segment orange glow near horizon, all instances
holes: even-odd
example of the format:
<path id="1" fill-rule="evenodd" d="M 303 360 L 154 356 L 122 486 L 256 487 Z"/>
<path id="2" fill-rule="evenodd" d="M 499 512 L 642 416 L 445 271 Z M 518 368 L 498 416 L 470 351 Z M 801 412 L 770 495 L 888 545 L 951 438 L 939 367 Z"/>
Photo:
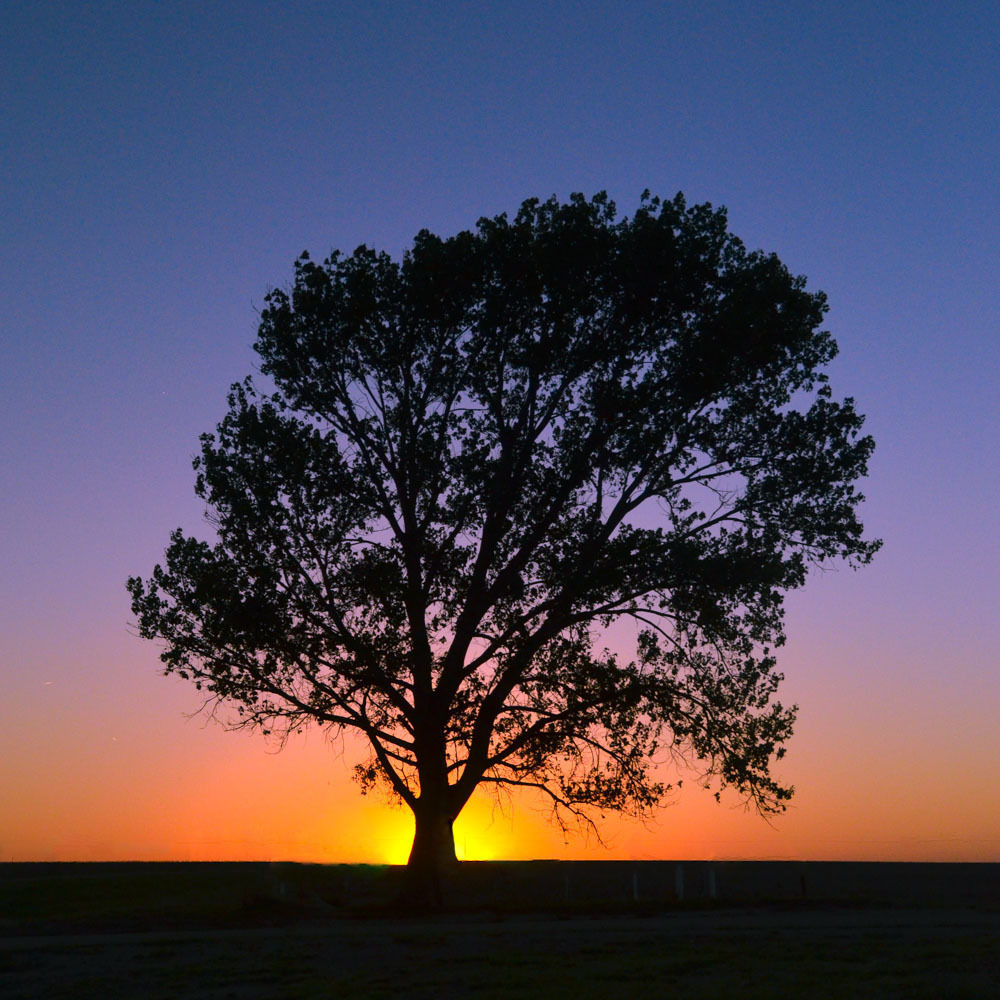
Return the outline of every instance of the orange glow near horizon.
<path id="1" fill-rule="evenodd" d="M 97 861 L 102 860 L 285 860 L 326 863 L 405 864 L 413 837 L 413 817 L 406 808 L 390 806 L 376 796 L 362 797 L 342 764 L 331 764 L 330 747 L 320 740 L 294 742 L 279 754 L 263 754 L 258 742 L 214 729 L 188 729 L 181 735 L 191 743 L 177 750 L 170 767 L 156 772 L 156 760 L 136 760 L 127 768 L 85 759 L 77 762 L 78 771 L 61 774 L 62 784 L 38 785 L 24 778 L 0 807 L 3 860 Z M 997 821 L 985 799 L 972 797 L 971 782 L 953 778 L 952 813 L 929 811 L 889 795 L 866 801 L 850 781 L 828 772 L 822 784 L 815 776 L 803 782 L 789 812 L 770 825 L 732 800 L 717 804 L 710 794 L 693 787 L 646 826 L 609 815 L 600 825 L 604 843 L 575 834 L 566 836 L 550 822 L 541 802 L 519 797 L 498 806 L 484 793 L 475 795 L 455 823 L 456 853 L 461 860 L 594 859 L 752 859 L 997 861 Z M 980 841 L 968 838 L 968 829 L 983 831 Z"/>
<path id="2" fill-rule="evenodd" d="M 191 701 L 185 687 L 168 685 L 161 705 L 119 719 L 114 728 L 59 726 L 60 713 L 77 703 L 75 691 L 65 691 L 65 708 L 50 703 L 51 730 L 42 754 L 28 732 L 30 718 L 13 719 L 8 729 L 0 812 L 0 861 L 281 860 L 327 863 L 402 864 L 408 856 L 414 824 L 408 809 L 388 805 L 377 795 L 363 797 L 349 775 L 357 747 L 345 740 L 342 754 L 314 731 L 293 740 L 280 752 L 270 753 L 261 739 L 182 718 Z M 884 739 L 876 772 L 862 749 L 843 745 L 828 718 L 845 715 L 834 694 L 805 720 L 780 773 L 798 787 L 788 813 L 769 824 L 725 796 L 721 805 L 693 782 L 647 826 L 610 815 L 600 824 L 604 844 L 575 833 L 566 836 L 551 822 L 544 801 L 516 795 L 498 805 L 484 791 L 474 796 L 455 823 L 456 854 L 464 860 L 591 859 L 740 859 L 1000 861 L 1000 817 L 974 772 L 953 770 L 943 756 L 923 755 L 920 784 L 898 778 L 913 773 L 911 744 L 902 733 L 894 742 Z M 50 701 L 60 695 L 54 684 L 43 689 Z M 924 790 L 933 792 L 932 808 Z"/>
<path id="3" fill-rule="evenodd" d="M 480 799 L 473 799 L 456 820 L 453 829 L 456 854 L 459 860 L 478 861 L 499 860 L 509 856 L 513 846 L 513 837 L 502 826 L 503 820 L 498 823 L 491 820 L 489 815 L 491 804 Z M 414 833 L 414 817 L 406 808 L 387 808 L 376 818 L 371 841 L 377 846 L 378 860 L 387 864 L 405 864 L 409 855 Z"/>

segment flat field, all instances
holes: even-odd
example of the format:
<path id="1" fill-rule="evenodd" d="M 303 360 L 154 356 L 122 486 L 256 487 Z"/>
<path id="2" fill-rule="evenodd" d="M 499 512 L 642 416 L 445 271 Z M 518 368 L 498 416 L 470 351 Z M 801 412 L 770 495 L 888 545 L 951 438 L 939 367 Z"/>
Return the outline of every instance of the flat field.
<path id="1" fill-rule="evenodd" d="M 400 916 L 392 907 L 400 870 L 360 866 L 212 864 L 0 865 L 0 996 L 8 998 L 234 998 L 556 998 L 661 997 L 674 993 L 691 997 L 792 998 L 990 998 L 1000 996 L 1000 901 L 993 892 L 1000 865 L 834 866 L 744 863 L 560 863 L 469 864 L 446 890 L 447 909 L 432 916 Z"/>

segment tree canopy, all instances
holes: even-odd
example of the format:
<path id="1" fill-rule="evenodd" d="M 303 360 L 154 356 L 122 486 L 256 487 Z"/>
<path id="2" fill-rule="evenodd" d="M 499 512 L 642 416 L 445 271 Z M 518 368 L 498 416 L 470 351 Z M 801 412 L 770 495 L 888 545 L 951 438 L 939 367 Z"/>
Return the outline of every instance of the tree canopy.
<path id="1" fill-rule="evenodd" d="M 645 815 L 668 791 L 659 764 L 670 758 L 692 765 L 717 791 L 729 785 L 765 811 L 781 810 L 791 793 L 770 772 L 792 730 L 795 712 L 776 701 L 784 594 L 804 584 L 811 565 L 868 563 L 880 543 L 863 538 L 857 487 L 873 447 L 851 398 L 835 399 L 824 371 L 837 349 L 822 324 L 827 302 L 772 254 L 749 251 L 728 231 L 725 210 L 644 196 L 632 217 L 621 217 L 605 195 L 526 201 L 512 219 L 503 214 L 445 239 L 422 230 L 400 260 L 364 246 L 318 263 L 302 254 L 290 289 L 268 293 L 255 346 L 267 385 L 236 384 L 216 433 L 203 435 L 195 483 L 217 537 L 210 543 L 174 531 L 164 565 L 128 583 L 141 636 L 161 640 L 164 670 L 192 680 L 213 700 L 235 708 L 233 723 L 277 733 L 309 725 L 360 731 L 372 750 L 356 774 L 365 790 L 381 782 L 416 814 L 414 865 L 454 858 L 451 824 L 478 785 L 530 787 L 548 798 L 563 821 L 607 809 Z"/>

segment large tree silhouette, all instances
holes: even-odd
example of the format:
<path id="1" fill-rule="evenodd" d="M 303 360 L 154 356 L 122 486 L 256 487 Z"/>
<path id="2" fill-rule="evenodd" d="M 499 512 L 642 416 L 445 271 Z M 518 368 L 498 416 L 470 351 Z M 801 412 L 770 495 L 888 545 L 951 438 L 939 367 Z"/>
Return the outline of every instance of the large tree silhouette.
<path id="1" fill-rule="evenodd" d="M 775 702 L 784 592 L 804 584 L 810 564 L 869 562 L 879 543 L 863 539 L 856 488 L 873 446 L 850 399 L 835 401 L 822 370 L 837 349 L 821 325 L 826 302 L 772 255 L 748 251 L 727 229 L 725 211 L 644 196 L 634 215 L 619 220 L 612 201 L 575 195 L 568 202 L 527 200 L 512 221 L 501 215 L 446 240 L 422 231 L 400 261 L 364 247 L 317 264 L 304 254 L 296 264 L 293 288 L 268 294 L 255 347 L 270 388 L 236 384 L 216 434 L 203 436 L 195 486 L 218 536 L 213 545 L 174 532 L 164 566 L 128 583 L 141 636 L 162 641 L 164 666 L 235 709 L 234 724 L 278 732 L 310 725 L 358 730 L 371 746 L 370 761 L 356 770 L 363 790 L 382 782 L 416 814 L 410 865 L 430 871 L 455 858 L 451 824 L 478 785 L 527 786 L 547 796 L 562 822 L 607 809 L 643 815 L 667 793 L 656 764 L 671 756 L 692 765 L 717 789 L 730 785 L 764 811 L 781 810 L 790 794 L 769 772 L 791 732 L 795 711 Z M 616 622 L 630 622 L 607 651 L 603 632 Z"/>

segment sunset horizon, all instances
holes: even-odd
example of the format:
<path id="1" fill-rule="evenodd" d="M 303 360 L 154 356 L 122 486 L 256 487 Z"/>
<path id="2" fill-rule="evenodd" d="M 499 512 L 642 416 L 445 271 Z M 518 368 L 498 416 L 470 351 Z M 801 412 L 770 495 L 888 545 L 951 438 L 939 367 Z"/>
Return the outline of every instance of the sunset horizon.
<path id="1" fill-rule="evenodd" d="M 699 763 L 662 770 L 663 781 L 684 784 L 647 823 L 597 811 L 601 841 L 550 823 L 545 801 L 523 792 L 495 801 L 480 789 L 454 821 L 459 860 L 1000 862 L 1000 615 L 1000 530 L 993 510 L 1000 486 L 1000 316 L 996 246 L 1000 19 L 990 5 L 875 7 L 820 4 L 807 11 L 641 4 L 627 12 L 600 4 L 544 11 L 531 4 L 283 11 L 264 4 L 190 12 L 141 3 L 124 10 L 105 5 L 14 5 L 6 18 L 0 73 L 5 77 L 3 287 L 8 309 L 0 350 L 3 379 L 3 530 L 0 539 L 0 862 L 236 861 L 398 865 L 406 862 L 415 830 L 412 811 L 391 806 L 378 788 L 363 796 L 353 771 L 366 749 L 312 725 L 285 745 L 218 724 L 239 720 L 225 701 L 214 719 L 192 683 L 163 675 L 162 645 L 141 639 L 125 582 L 163 562 L 171 531 L 212 539 L 191 461 L 225 415 L 230 387 L 261 369 L 253 346 L 270 290 L 291 289 L 303 250 L 315 261 L 365 245 L 399 262 L 423 230 L 447 238 L 535 199 L 606 196 L 631 220 L 647 191 L 721 209 L 746 250 L 772 254 L 830 304 L 822 323 L 840 349 L 828 368 L 834 400 L 853 399 L 875 444 L 859 510 L 865 537 L 885 544 L 858 573 L 835 560 L 787 592 L 776 699 L 799 710 L 785 757 L 772 763 L 776 782 L 795 788 L 785 813 L 762 818 L 733 792 L 701 787 Z M 612 652 L 633 656 L 633 633 L 606 638 Z"/>

